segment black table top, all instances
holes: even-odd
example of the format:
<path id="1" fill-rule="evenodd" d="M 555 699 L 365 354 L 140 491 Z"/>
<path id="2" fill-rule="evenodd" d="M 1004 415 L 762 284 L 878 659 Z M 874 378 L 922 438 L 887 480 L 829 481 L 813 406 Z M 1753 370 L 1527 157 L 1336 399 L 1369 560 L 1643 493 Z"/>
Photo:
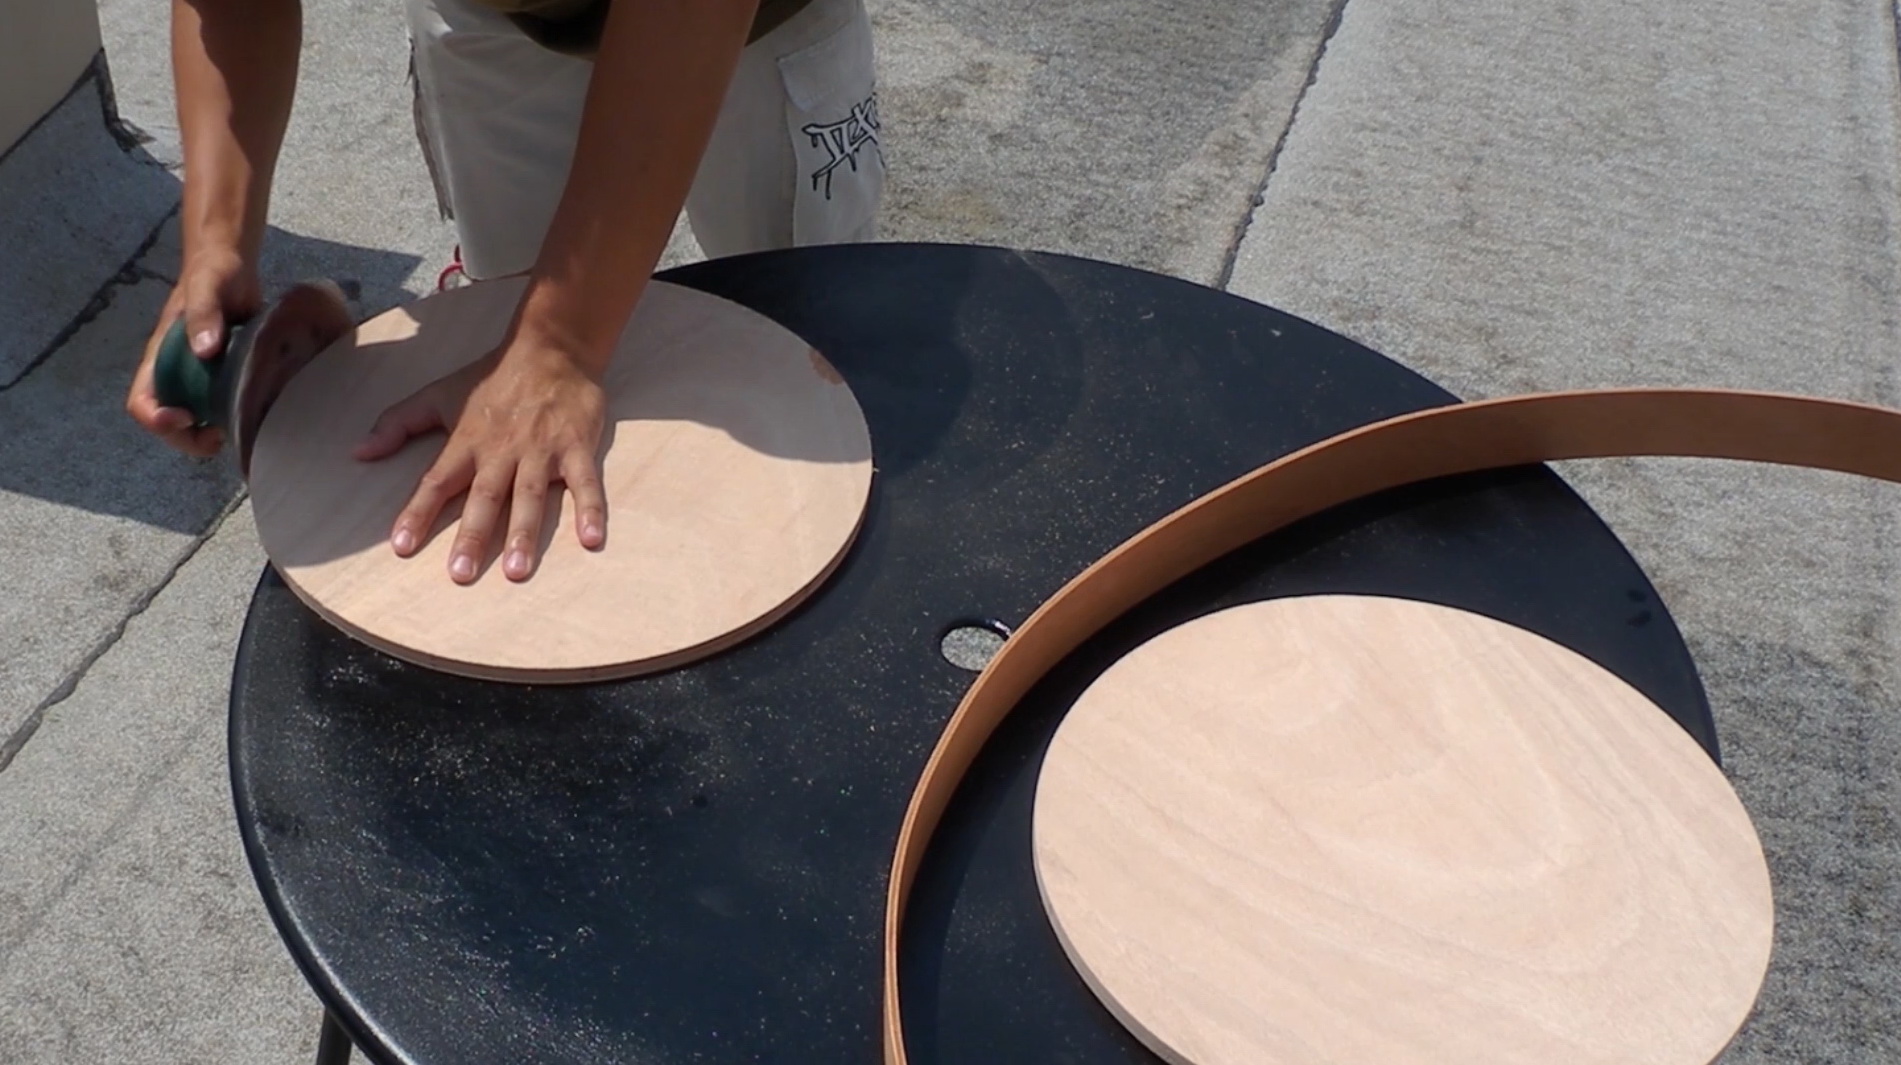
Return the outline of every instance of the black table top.
<path id="1" fill-rule="evenodd" d="M 1257 304 L 1173 279 L 1073 258 L 954 246 L 878 245 L 794 250 L 695 265 L 662 276 L 755 307 L 817 345 L 849 381 L 870 423 L 877 472 L 862 536 L 830 584 L 773 630 L 713 659 L 652 678 L 576 687 L 511 686 L 442 676 L 374 653 L 317 620 L 268 570 L 257 589 L 237 659 L 231 704 L 230 761 L 243 841 L 270 913 L 302 970 L 369 1059 L 381 1062 L 860 1062 L 878 1062 L 880 935 L 886 866 L 911 787 L 938 732 L 973 677 L 939 655 L 940 633 L 963 619 L 1019 622 L 1076 572 L 1163 514 L 1283 452 L 1378 418 L 1452 400 L 1428 381 L 1351 341 Z M 1472 609 L 1547 635 L 1591 657 L 1651 696 L 1715 756 L 1715 734 L 1694 665 L 1652 587 L 1609 530 L 1548 470 L 1533 468 L 1446 479 L 1361 500 L 1259 541 L 1157 596 L 1077 652 L 1031 695 L 981 756 L 926 861 L 907 927 L 905 1005 L 914 1063 L 1155 1062 L 1102 1010 L 1068 965 L 1041 911 L 1029 862 L 1029 808 L 1038 756 L 1069 701 L 1126 648 L 1180 621 L 1233 603 L 1319 591 L 1394 594 Z"/>

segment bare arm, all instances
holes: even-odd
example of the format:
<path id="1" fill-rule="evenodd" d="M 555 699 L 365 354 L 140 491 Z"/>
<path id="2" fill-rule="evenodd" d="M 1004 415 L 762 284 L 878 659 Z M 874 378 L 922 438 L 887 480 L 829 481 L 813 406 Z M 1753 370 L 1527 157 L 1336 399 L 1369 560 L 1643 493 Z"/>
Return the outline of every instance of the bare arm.
<path id="1" fill-rule="evenodd" d="M 161 339 L 174 320 L 183 314 L 193 350 L 204 358 L 222 348 L 226 318 L 253 314 L 262 298 L 255 267 L 265 228 L 271 178 L 291 107 L 301 42 L 301 10 L 298 0 L 172 0 L 172 58 L 185 169 L 181 223 L 183 254 L 176 285 L 147 344 L 127 397 L 126 410 L 140 424 L 187 454 L 210 455 L 221 446 L 217 430 L 192 428 L 189 412 L 160 406 L 152 388 L 152 365 Z"/>
<path id="2" fill-rule="evenodd" d="M 255 263 L 264 232 L 272 176 L 291 109 L 301 45 L 301 6 L 298 0 L 173 0 L 172 55 L 185 166 L 182 224 L 186 259 L 199 251 L 236 252 L 246 263 Z"/>
<path id="3" fill-rule="evenodd" d="M 444 506 L 468 493 L 450 556 L 450 576 L 461 583 L 475 580 L 495 534 L 505 535 L 502 569 L 511 580 L 528 578 L 537 562 L 538 536 L 551 482 L 562 480 L 576 501 L 576 537 L 589 549 L 604 544 L 607 515 L 597 455 L 604 419 L 601 379 L 687 197 L 746 40 L 758 0 L 617 0 L 607 20 L 586 98 L 576 151 L 566 187 L 507 336 L 496 352 L 386 411 L 356 454 L 370 460 L 394 453 L 412 436 L 450 426 L 450 440 L 391 529 L 392 546 L 405 557 L 419 550 Z"/>
<path id="4" fill-rule="evenodd" d="M 598 377 L 662 253 L 704 153 L 747 36 L 758 0 L 619 0 L 608 17 L 588 94 L 572 170 L 519 311 L 517 331 L 569 353 Z"/>

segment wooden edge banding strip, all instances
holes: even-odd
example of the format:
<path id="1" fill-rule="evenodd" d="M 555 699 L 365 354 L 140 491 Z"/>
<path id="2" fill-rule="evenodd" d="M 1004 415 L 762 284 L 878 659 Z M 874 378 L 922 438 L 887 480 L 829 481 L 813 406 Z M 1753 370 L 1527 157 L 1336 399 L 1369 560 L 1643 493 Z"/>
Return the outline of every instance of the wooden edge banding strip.
<path id="1" fill-rule="evenodd" d="M 1016 630 L 977 678 L 948 722 L 918 782 L 899 833 L 888 885 L 884 932 L 883 1028 L 886 1065 L 906 1065 L 898 970 L 902 921 L 917 870 L 950 798 L 985 742 L 1016 704 L 1052 667 L 1115 618 L 1179 579 L 1247 543 L 1342 503 L 1383 490 L 1444 476 L 1569 459 L 1647 456 L 1722 458 L 1815 468 L 1901 482 L 1901 411 L 1842 401 L 1745 391 L 1668 389 L 1556 392 L 1453 405 L 1401 415 L 1340 434 L 1286 455 L 1192 502 L 1126 541 L 1066 584 Z"/>

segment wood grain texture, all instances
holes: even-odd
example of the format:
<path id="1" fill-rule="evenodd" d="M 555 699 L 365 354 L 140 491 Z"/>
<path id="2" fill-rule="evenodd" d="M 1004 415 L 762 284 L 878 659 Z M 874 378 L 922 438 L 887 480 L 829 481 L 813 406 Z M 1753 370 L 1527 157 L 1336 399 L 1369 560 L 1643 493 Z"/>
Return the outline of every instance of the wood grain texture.
<path id="1" fill-rule="evenodd" d="M 1132 606 L 1232 550 L 1333 506 L 1386 489 L 1459 473 L 1569 459 L 1650 455 L 1735 459 L 1803 466 L 1901 482 L 1901 412 L 1863 404 L 1799 396 L 1725 390 L 1635 389 L 1534 394 L 1421 410 L 1350 430 L 1280 457 L 1170 514 L 1110 552 L 1060 589 L 1017 628 L 964 695 L 922 770 L 897 837 L 887 889 L 884 930 L 883 1043 L 888 1065 L 906 1063 L 898 963 L 905 911 L 920 864 L 953 793 L 988 738 L 1028 690 L 1071 651 Z"/>
<path id="2" fill-rule="evenodd" d="M 391 459 L 362 464 L 349 456 L 382 409 L 499 344 L 525 281 L 508 279 L 451 290 L 371 319 L 293 379 L 266 418 L 253 455 L 250 487 L 264 549 L 297 596 L 344 631 L 398 658 L 453 673 L 498 680 L 543 683 L 607 679 L 669 668 L 732 645 L 773 623 L 815 590 L 843 559 L 865 512 L 872 472 L 869 432 L 851 391 L 819 353 L 780 326 L 738 305 L 679 286 L 653 282 L 632 318 L 604 383 L 609 405 L 602 474 L 610 508 L 606 547 L 590 553 L 575 540 L 572 500 L 564 493 L 542 528 L 543 560 L 529 581 L 504 579 L 493 557 L 476 583 L 459 587 L 446 576 L 451 510 L 424 548 L 408 560 L 397 557 L 386 542 L 396 515 L 443 444 L 442 434 L 417 440 Z"/>
<path id="3" fill-rule="evenodd" d="M 1311 1065 L 1383 1061 L 1707 1065 L 1747 1018 L 1769 963 L 1774 921 L 1768 868 L 1749 817 L 1717 766 L 1669 716 L 1615 675 L 1548 639 L 1473 613 L 1386 597 L 1315 596 L 1255 603 L 1206 616 L 1159 635 L 1115 663 L 1075 703 L 1056 732 L 1039 774 L 1033 819 L 1034 864 L 1048 914 L 1069 957 L 1107 1007 L 1162 1058 L 1186 1065 Z"/>

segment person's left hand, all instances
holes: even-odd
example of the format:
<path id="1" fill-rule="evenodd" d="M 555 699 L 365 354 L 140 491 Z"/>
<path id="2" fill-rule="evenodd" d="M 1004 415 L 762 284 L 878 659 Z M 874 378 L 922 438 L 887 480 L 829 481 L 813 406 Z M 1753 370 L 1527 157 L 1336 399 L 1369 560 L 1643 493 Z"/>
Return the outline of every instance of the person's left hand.
<path id="1" fill-rule="evenodd" d="M 390 541 L 397 554 L 407 558 L 420 549 L 442 510 L 465 492 L 468 496 L 450 553 L 449 574 L 459 584 L 475 581 L 506 508 L 508 515 L 502 570 L 511 581 L 531 576 L 538 560 L 538 541 L 552 482 L 563 481 L 576 502 L 576 535 L 583 546 L 593 550 L 604 544 L 607 513 L 598 453 L 605 418 L 605 398 L 600 383 L 560 350 L 515 341 L 426 387 L 385 411 L 353 454 L 368 462 L 396 453 L 410 438 L 444 428 L 451 432 L 446 445 L 395 522 Z"/>

